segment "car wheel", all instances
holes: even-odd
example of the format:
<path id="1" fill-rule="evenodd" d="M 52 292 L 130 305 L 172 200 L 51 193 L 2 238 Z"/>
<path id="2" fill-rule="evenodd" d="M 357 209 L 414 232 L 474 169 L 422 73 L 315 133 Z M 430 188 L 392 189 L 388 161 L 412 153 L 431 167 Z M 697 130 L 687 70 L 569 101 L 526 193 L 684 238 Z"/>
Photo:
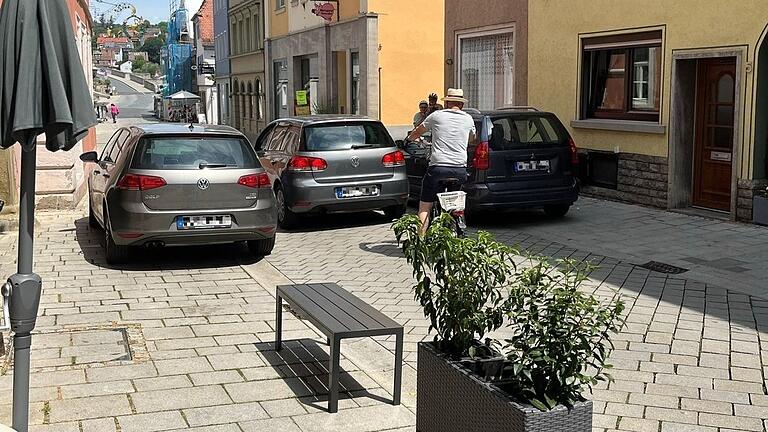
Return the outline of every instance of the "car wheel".
<path id="1" fill-rule="evenodd" d="M 298 222 L 298 216 L 288 208 L 284 193 L 281 188 L 278 187 L 275 192 L 276 200 L 277 212 L 278 226 L 283 229 L 290 229 L 296 226 Z"/>
<path id="2" fill-rule="evenodd" d="M 105 252 L 106 262 L 109 264 L 120 264 L 126 262 L 130 251 L 129 247 L 115 244 L 111 231 L 108 215 L 105 210 L 104 218 L 105 248 Z"/>
<path id="3" fill-rule="evenodd" d="M 464 218 L 467 225 L 471 225 L 474 226 L 478 224 L 480 219 L 481 219 L 482 215 L 479 211 L 475 210 L 471 210 L 467 207 L 464 211 Z"/>
<path id="4" fill-rule="evenodd" d="M 248 248 L 251 253 L 256 256 L 265 256 L 270 255 L 274 248 L 276 240 L 276 235 L 271 238 L 249 241 L 247 243 Z"/>
<path id="5" fill-rule="evenodd" d="M 565 216 L 568 212 L 570 208 L 570 205 L 554 205 L 552 206 L 548 206 L 544 207 L 544 213 L 549 217 L 556 218 L 560 218 Z"/>
<path id="6" fill-rule="evenodd" d="M 89 207 L 88 222 L 89 227 L 96 229 L 96 228 L 100 228 L 100 225 L 93 211 L 93 208 L 89 203 Z"/>
<path id="7" fill-rule="evenodd" d="M 394 205 L 384 209 L 384 213 L 387 219 L 391 220 L 400 219 L 406 212 L 406 205 Z"/>

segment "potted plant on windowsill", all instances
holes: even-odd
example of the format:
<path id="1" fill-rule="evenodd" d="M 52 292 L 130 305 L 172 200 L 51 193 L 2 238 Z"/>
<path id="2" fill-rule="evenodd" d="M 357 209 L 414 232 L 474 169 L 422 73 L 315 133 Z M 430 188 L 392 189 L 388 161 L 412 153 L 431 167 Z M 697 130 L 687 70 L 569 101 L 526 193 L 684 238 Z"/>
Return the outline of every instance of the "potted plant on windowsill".
<path id="1" fill-rule="evenodd" d="M 609 336 L 620 329 L 623 304 L 614 293 L 609 301 L 603 302 L 577 289 L 590 269 L 569 261 L 555 267 L 540 257 L 528 257 L 522 264 L 514 265 L 520 258 L 518 250 L 494 241 L 488 233 L 480 232 L 475 237 L 459 238 L 453 234 L 451 216 L 444 215 L 434 221 L 424 236 L 419 234 L 420 221 L 410 214 L 395 222 L 393 228 L 416 278 L 415 295 L 436 334 L 433 342 L 419 344 L 417 374 L 417 432 L 426 432 L 450 430 L 523 432 L 537 431 L 560 432 L 591 432 L 592 406 L 581 394 L 600 380 L 609 380 L 607 358 L 612 346 Z M 506 336 L 502 342 L 484 336 L 497 330 Z"/>
<path id="2" fill-rule="evenodd" d="M 762 225 L 768 225 L 768 186 L 766 189 L 759 191 L 754 195 L 753 202 L 753 219 L 754 223 Z"/>

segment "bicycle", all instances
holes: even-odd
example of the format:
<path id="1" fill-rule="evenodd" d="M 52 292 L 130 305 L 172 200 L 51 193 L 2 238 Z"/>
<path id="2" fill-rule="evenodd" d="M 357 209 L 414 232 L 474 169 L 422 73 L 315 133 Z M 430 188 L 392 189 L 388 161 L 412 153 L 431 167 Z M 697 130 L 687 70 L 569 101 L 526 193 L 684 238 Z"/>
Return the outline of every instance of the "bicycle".
<path id="1" fill-rule="evenodd" d="M 466 198 L 466 193 L 460 190 L 463 182 L 456 178 L 447 178 L 439 181 L 438 184 L 443 191 L 437 194 L 438 198 L 433 204 L 429 217 L 430 224 L 445 211 L 452 216 L 453 222 L 453 229 L 458 237 L 464 237 L 467 226 L 465 220 L 464 214 Z"/>

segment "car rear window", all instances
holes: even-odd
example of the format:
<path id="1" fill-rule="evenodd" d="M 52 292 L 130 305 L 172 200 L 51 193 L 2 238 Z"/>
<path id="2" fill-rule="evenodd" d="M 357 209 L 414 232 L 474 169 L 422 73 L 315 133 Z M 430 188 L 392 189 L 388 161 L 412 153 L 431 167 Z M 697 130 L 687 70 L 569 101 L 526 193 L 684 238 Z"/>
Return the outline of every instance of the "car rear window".
<path id="1" fill-rule="evenodd" d="M 557 120 L 546 116 L 511 116 L 492 118 L 493 129 L 488 143 L 493 150 L 506 150 L 553 145 L 563 145 L 567 143 L 567 135 Z"/>
<path id="2" fill-rule="evenodd" d="M 326 151 L 347 150 L 355 148 L 371 148 L 394 147 L 394 142 L 384 126 L 377 123 L 353 123 L 335 124 L 329 125 L 321 125 L 305 127 L 303 134 L 303 150 L 308 151 Z"/>
<path id="3" fill-rule="evenodd" d="M 177 170 L 198 169 L 208 166 L 215 168 L 237 168 L 244 169 L 255 168 L 259 166 L 253 150 L 245 139 L 238 137 L 154 137 L 142 139 L 139 143 L 131 167 L 137 169 Z"/>

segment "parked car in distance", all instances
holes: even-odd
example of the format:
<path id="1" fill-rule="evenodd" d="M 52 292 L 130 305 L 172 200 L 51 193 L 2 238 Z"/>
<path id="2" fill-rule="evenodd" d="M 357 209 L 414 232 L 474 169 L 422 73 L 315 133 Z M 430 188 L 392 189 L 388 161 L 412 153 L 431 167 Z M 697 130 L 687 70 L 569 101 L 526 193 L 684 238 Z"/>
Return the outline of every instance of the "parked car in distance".
<path id="1" fill-rule="evenodd" d="M 81 154 L 81 160 L 96 164 L 88 179 L 89 191 L 89 225 L 104 228 L 106 260 L 111 264 L 127 260 L 130 246 L 174 246 L 236 242 L 247 242 L 249 248 L 255 255 L 269 255 L 275 244 L 277 212 L 269 178 L 260 164 L 253 148 L 244 135 L 231 127 L 172 124 L 152 124 L 118 129 L 108 142 L 99 157 L 95 151 Z"/>
<path id="2" fill-rule="evenodd" d="M 358 116 L 318 115 L 279 119 L 269 124 L 257 139 L 256 148 L 261 164 L 269 175 L 275 192 L 278 211 L 278 225 L 282 228 L 294 228 L 302 215 L 322 213 L 352 212 L 383 210 L 386 216 L 393 219 L 398 218 L 405 213 L 408 196 L 408 186 L 403 152 L 397 148 L 395 143 L 382 123 L 376 120 Z"/>
<path id="3" fill-rule="evenodd" d="M 567 214 L 571 205 L 578 199 L 580 186 L 578 180 L 578 153 L 574 142 L 560 120 L 552 113 L 542 112 L 530 107 L 511 107 L 490 111 L 466 110 L 474 119 L 477 132 L 475 141 L 468 146 L 468 181 L 462 189 L 467 193 L 466 212 L 469 221 L 479 213 L 494 210 L 519 209 L 543 209 L 548 216 L 561 217 Z M 429 163 L 429 146 L 422 143 L 397 142 L 404 150 L 411 195 L 414 199 L 418 199 L 421 189 L 421 182 Z"/>

